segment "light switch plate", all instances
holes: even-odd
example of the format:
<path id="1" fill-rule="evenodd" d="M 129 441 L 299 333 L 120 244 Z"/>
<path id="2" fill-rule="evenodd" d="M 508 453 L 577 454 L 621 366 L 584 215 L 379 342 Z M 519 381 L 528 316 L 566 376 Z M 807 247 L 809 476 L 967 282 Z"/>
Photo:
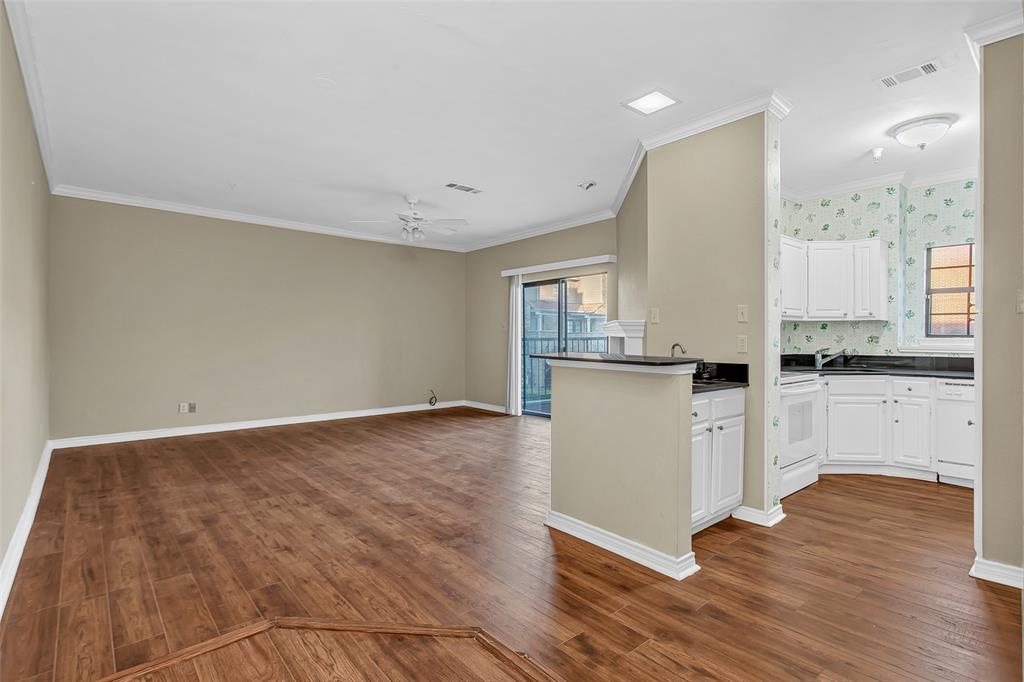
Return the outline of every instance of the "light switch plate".
<path id="1" fill-rule="evenodd" d="M 656 307 L 652 307 L 650 312 L 651 322 L 653 324 L 660 324 L 660 308 Z"/>
<path id="2" fill-rule="evenodd" d="M 736 339 L 737 353 L 748 353 L 748 339 L 747 335 L 737 335 Z"/>
<path id="3" fill-rule="evenodd" d="M 748 305 L 744 304 L 739 304 L 737 307 L 737 321 L 741 323 L 749 323 L 749 309 Z"/>

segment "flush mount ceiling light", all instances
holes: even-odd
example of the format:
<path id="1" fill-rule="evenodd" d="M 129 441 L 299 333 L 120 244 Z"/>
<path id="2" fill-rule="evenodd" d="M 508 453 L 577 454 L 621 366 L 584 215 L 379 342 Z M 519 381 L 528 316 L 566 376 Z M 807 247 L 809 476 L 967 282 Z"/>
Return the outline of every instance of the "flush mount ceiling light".
<path id="1" fill-rule="evenodd" d="M 922 117 L 904 122 L 890 129 L 887 134 L 895 139 L 901 144 L 908 147 L 915 147 L 921 150 L 941 139 L 953 124 L 958 120 L 958 116 L 945 114 Z"/>
<path id="2" fill-rule="evenodd" d="M 646 116 L 666 108 L 678 102 L 669 96 L 657 90 L 629 102 L 625 103 L 626 107 L 636 112 Z"/>

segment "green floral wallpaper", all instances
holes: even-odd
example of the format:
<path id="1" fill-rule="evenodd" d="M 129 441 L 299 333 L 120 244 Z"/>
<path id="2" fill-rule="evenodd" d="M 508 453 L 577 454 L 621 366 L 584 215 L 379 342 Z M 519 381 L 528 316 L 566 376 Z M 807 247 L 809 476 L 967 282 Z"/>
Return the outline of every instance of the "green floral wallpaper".
<path id="1" fill-rule="evenodd" d="M 903 268 L 904 298 L 901 318 L 904 345 L 913 345 L 925 336 L 926 249 L 932 247 L 974 242 L 977 205 L 976 179 L 968 179 L 931 186 L 908 189 L 904 207 L 905 225 L 903 233 Z"/>
<path id="2" fill-rule="evenodd" d="M 841 240 L 881 237 L 888 248 L 888 275 L 889 307 L 888 320 L 783 322 L 782 353 L 812 353 L 818 348 L 829 347 L 835 351 L 844 348 L 851 353 L 880 355 L 897 353 L 899 305 L 896 294 L 899 288 L 899 270 L 900 212 L 901 187 L 895 185 L 800 202 L 783 201 L 783 211 L 786 221 L 785 234 L 807 240 Z"/>
<path id="3" fill-rule="evenodd" d="M 923 336 L 924 298 L 924 250 L 926 246 L 969 242 L 973 240 L 976 205 L 975 179 L 965 180 L 909 189 L 901 186 L 888 186 L 800 202 L 782 201 L 786 235 L 802 239 L 855 239 L 881 237 L 888 248 L 888 280 L 889 302 L 888 320 L 882 321 L 783 322 L 782 353 L 811 353 L 821 347 L 830 347 L 835 351 L 845 347 L 850 353 L 881 355 L 917 354 L 921 351 L 899 351 L 901 326 L 905 345 Z"/>

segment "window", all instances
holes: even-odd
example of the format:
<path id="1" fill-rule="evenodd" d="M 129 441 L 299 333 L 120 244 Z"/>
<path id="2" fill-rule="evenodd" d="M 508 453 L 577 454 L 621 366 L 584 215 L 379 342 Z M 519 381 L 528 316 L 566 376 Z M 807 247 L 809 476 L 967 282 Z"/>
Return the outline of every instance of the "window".
<path id="1" fill-rule="evenodd" d="M 926 336 L 948 338 L 952 337 L 967 338 L 974 336 L 975 308 L 975 256 L 973 243 L 948 246 L 932 247 L 927 250 L 926 313 Z"/>

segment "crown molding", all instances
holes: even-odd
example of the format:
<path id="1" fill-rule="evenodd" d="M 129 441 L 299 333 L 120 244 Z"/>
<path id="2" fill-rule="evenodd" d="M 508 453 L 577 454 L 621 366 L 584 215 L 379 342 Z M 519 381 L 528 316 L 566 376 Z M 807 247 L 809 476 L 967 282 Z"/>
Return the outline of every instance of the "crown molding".
<path id="1" fill-rule="evenodd" d="M 798 191 L 784 186 L 782 194 L 787 200 L 800 202 L 815 198 L 830 197 L 841 194 L 884 186 L 904 184 L 905 172 L 883 175 L 827 187 L 810 190 Z"/>
<path id="2" fill-rule="evenodd" d="M 592 214 L 553 223 L 543 224 L 509 235 L 479 242 L 465 248 L 464 252 L 470 252 L 559 231 L 592 223 L 615 218 L 617 214 L 609 208 Z"/>
<path id="3" fill-rule="evenodd" d="M 639 143 L 648 151 L 727 124 L 758 113 L 769 111 L 777 115 L 781 118 L 788 114 L 792 105 L 775 91 L 771 93 L 752 98 L 717 110 L 679 126 L 641 139 Z"/>
<path id="4" fill-rule="evenodd" d="M 980 73 L 981 63 L 981 48 L 989 44 L 1024 33 L 1024 9 L 1018 9 L 965 28 L 963 34 L 975 65 Z"/>
<path id="5" fill-rule="evenodd" d="M 461 252 L 465 252 L 465 247 L 423 242 L 417 243 L 404 241 L 397 237 L 368 235 L 333 227 L 224 210 L 102 191 L 68 185 L 58 185 L 51 190 L 54 195 L 165 211 L 203 217 L 313 233 L 345 238 L 391 244 L 408 247 Z"/>
<path id="6" fill-rule="evenodd" d="M 4 0 L 6 11 L 23 80 L 43 165 L 51 192 L 56 183 L 54 175 L 56 170 L 54 162 L 47 116 L 45 110 L 29 23 L 27 2 L 23 0 Z"/>
<path id="7" fill-rule="evenodd" d="M 903 183 L 909 188 L 917 188 L 926 186 L 971 179 L 977 179 L 979 175 L 977 167 L 972 166 L 938 173 L 920 176 L 912 176 Z"/>
<path id="8" fill-rule="evenodd" d="M 973 25 L 964 29 L 965 36 L 976 45 L 980 47 L 1024 33 L 1024 9 L 1019 8 L 1013 11 Z"/>
<path id="9" fill-rule="evenodd" d="M 638 141 L 634 148 L 633 154 L 627 167 L 626 175 L 617 193 L 611 210 L 617 215 L 633 183 L 646 154 L 646 149 L 642 143 Z"/>

